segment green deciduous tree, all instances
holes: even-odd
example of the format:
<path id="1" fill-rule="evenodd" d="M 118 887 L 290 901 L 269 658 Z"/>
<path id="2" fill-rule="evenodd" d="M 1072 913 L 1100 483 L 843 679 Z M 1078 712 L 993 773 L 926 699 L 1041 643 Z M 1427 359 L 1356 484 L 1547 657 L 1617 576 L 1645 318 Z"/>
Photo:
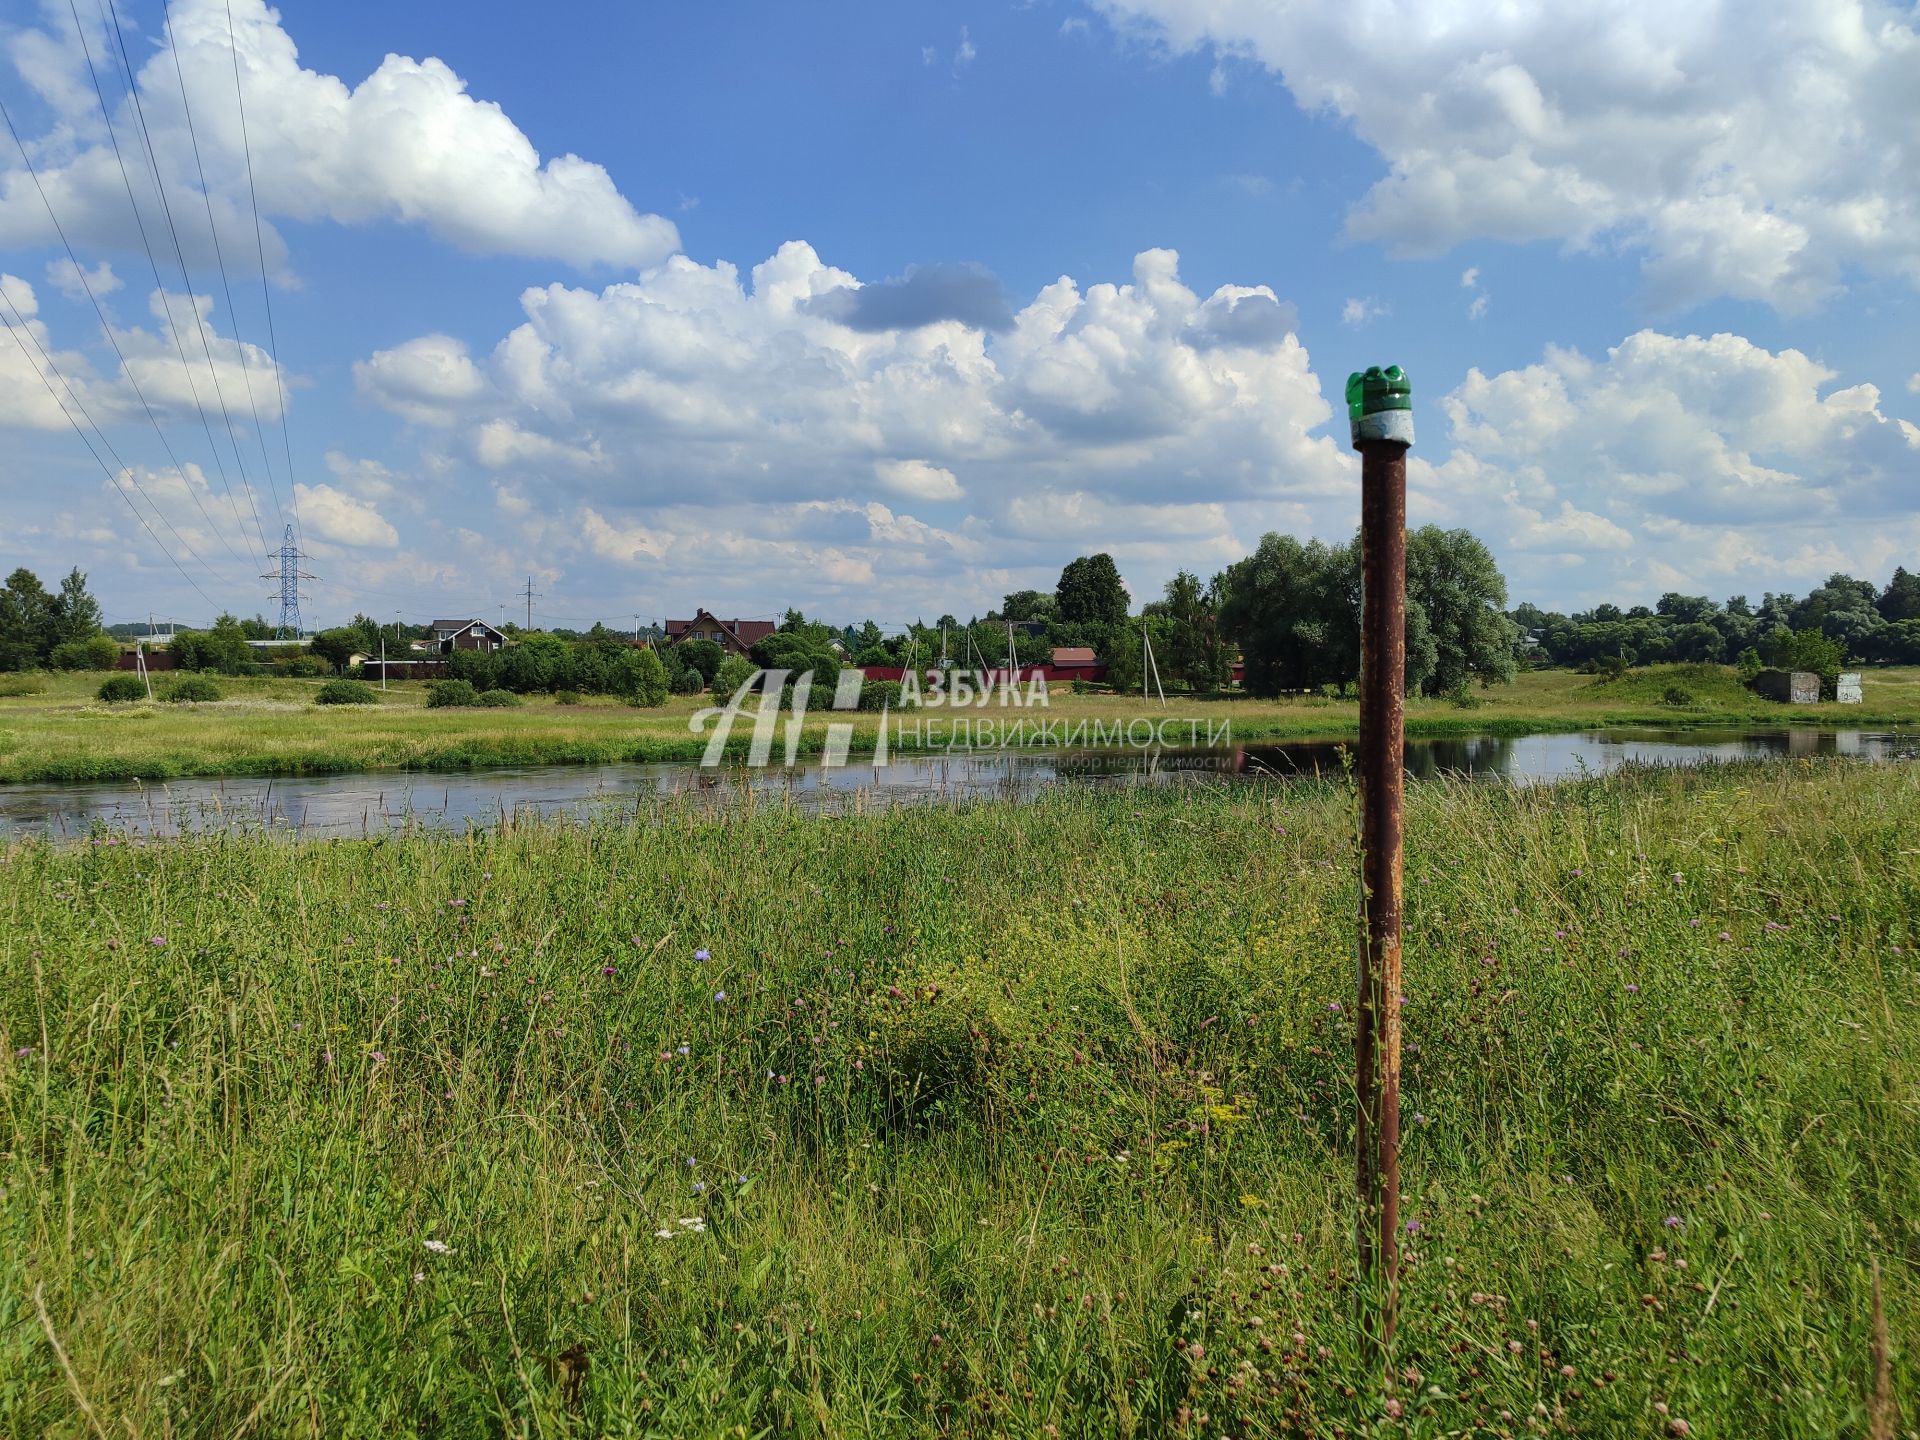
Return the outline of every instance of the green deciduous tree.
<path id="1" fill-rule="evenodd" d="M 1063 569 L 1056 591 L 1057 618 L 1069 624 L 1106 626 L 1118 624 L 1127 618 L 1128 596 L 1111 555 L 1101 553 L 1072 560 Z"/>

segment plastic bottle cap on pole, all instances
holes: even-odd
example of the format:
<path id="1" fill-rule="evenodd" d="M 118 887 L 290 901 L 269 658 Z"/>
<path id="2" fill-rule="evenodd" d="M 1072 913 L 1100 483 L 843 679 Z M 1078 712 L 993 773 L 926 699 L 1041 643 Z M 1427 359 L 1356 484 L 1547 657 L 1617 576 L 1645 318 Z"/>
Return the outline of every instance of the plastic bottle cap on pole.
<path id="1" fill-rule="evenodd" d="M 1396 365 L 1383 368 L 1377 366 L 1350 374 L 1345 391 L 1353 443 L 1357 448 L 1362 442 L 1381 441 L 1410 446 L 1414 439 L 1410 382 L 1400 367 Z"/>

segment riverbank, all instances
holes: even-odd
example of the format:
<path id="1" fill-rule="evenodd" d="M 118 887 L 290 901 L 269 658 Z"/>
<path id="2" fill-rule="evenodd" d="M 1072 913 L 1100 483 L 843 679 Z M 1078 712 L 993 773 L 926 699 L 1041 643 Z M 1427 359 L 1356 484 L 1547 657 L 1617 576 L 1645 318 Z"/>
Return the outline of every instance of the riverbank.
<path id="1" fill-rule="evenodd" d="M 228 698 L 205 705 L 102 705 L 90 698 L 98 677 L 58 676 L 42 694 L 0 698 L 0 783 L 319 774 L 358 771 L 456 771 L 502 766 L 698 760 L 707 743 L 688 723 L 710 697 L 675 697 L 659 709 L 637 709 L 604 700 L 564 707 L 543 696 L 505 709 L 426 709 L 423 686 L 395 685 L 377 706 L 317 707 L 310 702 L 316 681 L 218 681 Z M 1610 683 L 1565 671 L 1524 674 L 1512 685 L 1474 693 L 1470 709 L 1432 698 L 1408 702 L 1409 737 L 1506 736 L 1641 726 L 1680 729 L 1739 725 L 1920 726 L 1920 667 L 1867 671 L 1862 706 L 1785 707 L 1753 697 L 1724 667 L 1653 667 Z M 1348 738 L 1358 733 L 1357 703 L 1304 697 L 1281 700 L 1169 698 L 1167 705 L 1125 697 L 1074 694 L 1055 690 L 1046 709 L 990 707 L 896 715 L 888 740 L 893 751 L 930 749 L 928 721 L 945 720 L 936 749 L 953 737 L 955 720 L 993 720 L 997 739 L 1007 721 L 1049 726 L 1035 745 L 1059 749 L 1092 729 L 1173 720 L 1170 744 L 1229 730 L 1234 743 Z M 829 724 L 852 724 L 852 754 L 872 753 L 881 721 L 876 714 L 831 715 L 808 715 L 798 753 L 814 756 L 825 747 Z M 750 725 L 740 724 L 730 742 L 729 753 L 744 757 Z"/>
<path id="2" fill-rule="evenodd" d="M 236 837 L 0 847 L 0 1285 L 16 1320 L 0 1329 L 0 1416 L 19 1434 L 83 1430 L 82 1405 L 139 1433 L 496 1433 L 877 1435 L 1366 1434 L 1654 1434 L 1823 1436 L 1864 1433 L 1876 1382 L 1872 1266 L 1879 1263 L 1893 1396 L 1920 1392 L 1920 1238 L 1919 771 L 1824 763 L 1618 776 L 1533 790 L 1436 783 L 1409 791 L 1404 1307 L 1391 1398 L 1375 1389 L 1350 1323 L 1351 812 L 1345 790 L 1065 792 L 1034 803 L 840 818 L 672 812 L 650 827 L 508 825 L 492 835 L 314 843 Z"/>

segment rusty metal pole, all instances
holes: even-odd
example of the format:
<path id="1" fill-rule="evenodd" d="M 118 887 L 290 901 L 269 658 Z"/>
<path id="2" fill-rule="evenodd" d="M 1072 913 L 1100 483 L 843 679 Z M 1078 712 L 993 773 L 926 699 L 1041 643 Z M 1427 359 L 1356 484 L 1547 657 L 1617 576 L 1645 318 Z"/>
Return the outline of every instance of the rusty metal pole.
<path id="1" fill-rule="evenodd" d="M 1351 375 L 1347 389 L 1353 444 L 1362 457 L 1362 593 L 1359 778 L 1362 891 L 1356 1018 L 1356 1155 L 1358 1285 L 1363 1333 L 1384 1365 L 1394 1335 L 1398 1296 L 1398 1172 L 1402 948 L 1402 839 L 1406 583 L 1405 455 L 1413 439 L 1410 387 L 1398 366 Z"/>

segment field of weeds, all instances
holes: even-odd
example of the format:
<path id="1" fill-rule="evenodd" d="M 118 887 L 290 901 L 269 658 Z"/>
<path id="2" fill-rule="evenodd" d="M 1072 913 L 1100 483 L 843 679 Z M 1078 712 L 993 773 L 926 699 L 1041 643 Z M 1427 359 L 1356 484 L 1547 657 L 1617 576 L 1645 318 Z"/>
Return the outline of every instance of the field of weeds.
<path id="1" fill-rule="evenodd" d="M 0 1423 L 6 1435 L 623 1436 L 1912 1435 L 1920 1405 L 1920 769 L 1832 764 L 1635 773 L 1534 790 L 1434 782 L 1409 792 L 1404 1311 L 1388 1389 L 1364 1361 L 1351 1319 L 1351 1025 L 1355 896 L 1351 795 L 1337 786 L 1060 794 L 1039 802 L 836 818 L 670 811 L 647 827 L 514 826 L 489 835 L 338 843 L 210 836 L 174 843 L 14 844 L 0 852 Z"/>

